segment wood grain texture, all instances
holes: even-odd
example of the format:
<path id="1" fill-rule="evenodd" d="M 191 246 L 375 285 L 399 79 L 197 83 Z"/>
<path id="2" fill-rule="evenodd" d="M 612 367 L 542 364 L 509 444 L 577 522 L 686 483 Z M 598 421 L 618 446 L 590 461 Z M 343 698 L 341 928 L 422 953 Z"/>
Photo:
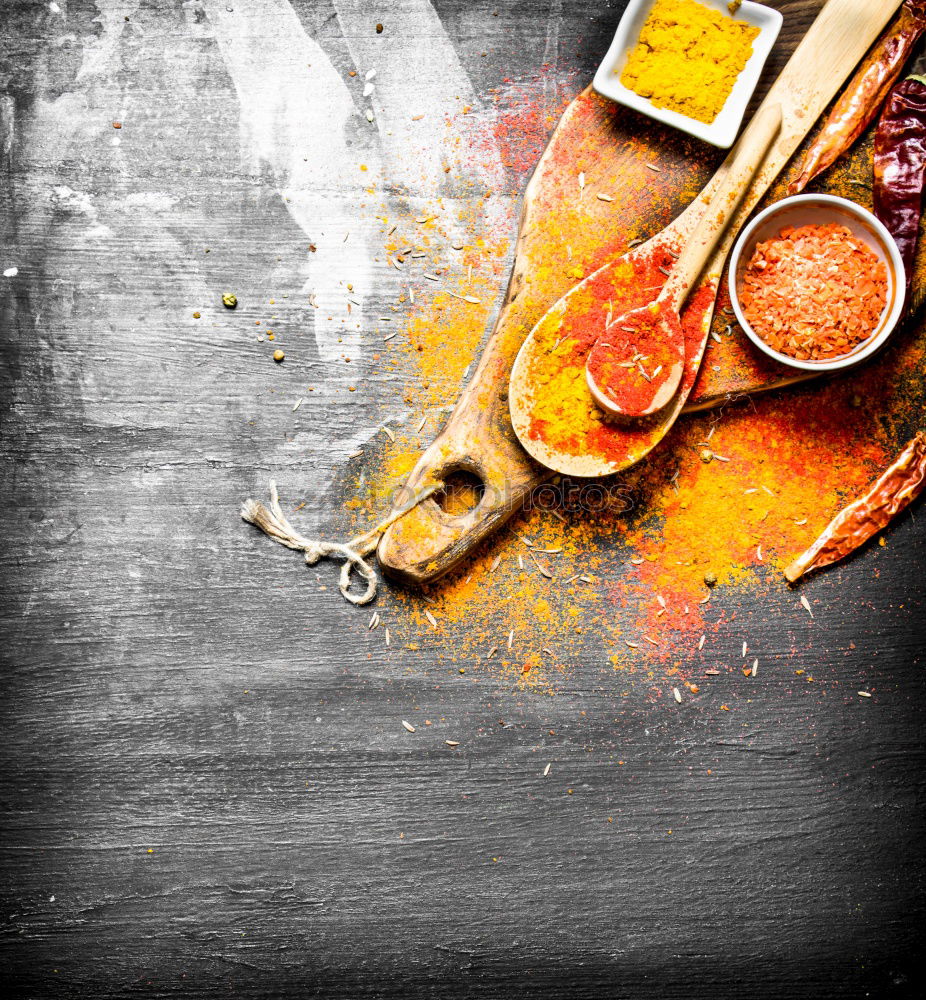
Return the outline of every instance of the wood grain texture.
<path id="1" fill-rule="evenodd" d="M 762 655 L 761 683 L 747 701 L 729 676 L 717 688 L 738 710 L 722 715 L 697 700 L 678 713 L 613 671 L 591 645 L 554 698 L 512 691 L 439 659 L 452 637 L 388 651 L 366 631 L 366 616 L 337 599 L 331 566 L 309 570 L 237 520 L 240 499 L 262 492 L 270 475 L 303 487 L 302 523 L 338 532 L 344 457 L 394 409 L 410 373 L 378 378 L 370 395 L 348 397 L 346 375 L 322 348 L 299 339 L 307 239 L 278 191 L 282 167 L 243 158 L 237 95 L 205 4 L 175 0 L 57 0 L 7 0 L 0 21 L 1 270 L 19 268 L 1 284 L 3 569 L 2 965 L 8 993 L 20 998 L 415 997 L 740 998 L 919 997 L 923 983 L 919 952 L 926 898 L 922 504 L 888 534 L 888 542 L 815 582 L 813 622 L 783 589 L 771 604 L 731 593 L 715 652 L 719 663 L 736 663 L 743 634 Z M 568 99 L 605 49 L 621 5 L 592 11 L 582 2 L 467 4 L 445 0 L 434 7 L 479 95 L 509 76 Z M 348 80 L 347 5 L 293 2 L 298 22 Z M 273 297 L 291 366 L 275 367 L 247 330 Z M 366 44 L 399 3 L 353 7 L 352 45 Z M 227 7 L 263 6 L 263 31 L 280 32 L 276 2 L 224 0 Z M 791 44 L 812 3 L 783 4 Z M 242 299 L 234 317 L 212 305 L 229 288 Z M 544 59 L 557 66 L 553 79 L 534 76 Z M 293 411 L 310 378 L 318 391 Z"/>

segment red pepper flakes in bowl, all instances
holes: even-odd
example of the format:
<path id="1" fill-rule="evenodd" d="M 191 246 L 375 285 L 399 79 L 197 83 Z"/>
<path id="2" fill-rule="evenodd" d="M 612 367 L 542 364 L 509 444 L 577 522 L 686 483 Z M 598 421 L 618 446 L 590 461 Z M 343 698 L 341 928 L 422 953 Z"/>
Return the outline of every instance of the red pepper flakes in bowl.
<path id="1" fill-rule="evenodd" d="M 886 305 L 888 289 L 888 269 L 878 256 L 845 225 L 833 223 L 784 227 L 777 238 L 758 243 L 746 267 L 738 295 L 743 314 L 755 333 L 774 350 L 802 361 L 830 361 L 848 354 L 870 337 L 877 328 Z"/>

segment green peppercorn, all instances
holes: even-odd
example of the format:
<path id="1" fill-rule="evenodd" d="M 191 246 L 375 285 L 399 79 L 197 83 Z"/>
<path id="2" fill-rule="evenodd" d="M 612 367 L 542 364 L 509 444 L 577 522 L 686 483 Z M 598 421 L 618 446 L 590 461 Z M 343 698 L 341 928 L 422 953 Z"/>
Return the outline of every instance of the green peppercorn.
<path id="1" fill-rule="evenodd" d="M 699 456 L 702 462 L 706 464 L 710 463 L 713 460 L 714 456 L 713 452 L 709 448 L 704 448 L 700 451 Z"/>
<path id="2" fill-rule="evenodd" d="M 285 358 L 285 354 L 283 350 L 278 349 L 273 352 L 273 360 L 278 363 L 282 362 Z"/>
<path id="3" fill-rule="evenodd" d="M 717 584 L 718 580 L 716 573 L 709 571 L 704 574 L 704 582 L 707 587 L 713 588 Z"/>
<path id="4" fill-rule="evenodd" d="M 235 309 L 238 303 L 237 297 L 232 293 L 224 293 L 222 296 L 222 302 L 225 307 L 229 309 Z"/>

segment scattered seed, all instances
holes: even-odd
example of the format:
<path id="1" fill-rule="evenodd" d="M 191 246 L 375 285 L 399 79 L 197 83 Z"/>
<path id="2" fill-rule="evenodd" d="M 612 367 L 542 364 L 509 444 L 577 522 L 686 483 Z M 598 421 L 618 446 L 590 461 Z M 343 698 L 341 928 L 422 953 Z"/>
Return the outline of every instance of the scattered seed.
<path id="1" fill-rule="evenodd" d="M 584 172 L 580 172 L 578 176 L 578 185 L 580 190 L 584 190 L 585 186 L 585 176 Z"/>
<path id="2" fill-rule="evenodd" d="M 632 557 L 629 562 L 633 565 L 641 565 L 645 560 L 641 557 Z"/>
<path id="3" fill-rule="evenodd" d="M 551 768 L 551 764 L 549 762 L 544 769 L 543 774 L 543 776 L 548 776 L 550 772 Z"/>
<path id="4" fill-rule="evenodd" d="M 662 595 L 656 595 L 656 600 L 664 610 L 667 607 L 665 599 Z"/>
<path id="5" fill-rule="evenodd" d="M 711 676 L 717 676 L 721 672 L 717 670 L 712 668 L 705 670 L 705 674 Z"/>
<path id="6" fill-rule="evenodd" d="M 758 669 L 759 660 L 756 658 L 753 663 L 751 671 L 751 676 L 756 677 Z"/>
<path id="7" fill-rule="evenodd" d="M 387 647 L 391 645 L 391 637 L 389 627 L 385 627 L 385 644 Z"/>
<path id="8" fill-rule="evenodd" d="M 718 461 L 726 463 L 730 461 L 730 458 L 722 456 L 714 452 L 714 458 Z"/>
<path id="9" fill-rule="evenodd" d="M 384 337 L 383 340 L 384 344 L 398 335 L 398 331 L 391 333 Z"/>
<path id="10" fill-rule="evenodd" d="M 652 639 L 651 637 L 644 635 L 643 639 L 654 646 L 658 647 L 659 643 Z"/>
<path id="11" fill-rule="evenodd" d="M 402 720 L 402 726 L 410 733 L 416 732 L 415 727 L 405 720 Z"/>
<path id="12" fill-rule="evenodd" d="M 655 172 L 662 172 L 660 168 L 652 164 L 646 162 L 645 166 L 649 169 Z"/>
<path id="13" fill-rule="evenodd" d="M 582 582 L 586 584 L 592 584 L 593 582 L 592 578 L 584 575 L 577 578 Z"/>
<path id="14" fill-rule="evenodd" d="M 509 651 L 513 648 L 514 634 L 514 630 L 512 629 L 509 633 L 507 643 L 507 647 Z"/>
<path id="15" fill-rule="evenodd" d="M 812 619 L 814 616 L 810 604 L 806 596 L 802 594 L 800 598 L 800 602 L 803 607 L 809 613 Z"/>
<path id="16" fill-rule="evenodd" d="M 376 628 L 379 622 L 379 612 L 374 612 L 370 620 L 368 628 L 370 631 Z"/>
<path id="17" fill-rule="evenodd" d="M 460 745 L 459 741 L 449 740 L 444 740 L 445 744 L 449 747 L 455 747 Z"/>
<path id="18" fill-rule="evenodd" d="M 707 590 L 705 597 L 698 602 L 700 604 L 705 604 L 709 602 L 711 597 L 711 592 Z"/>
<path id="19" fill-rule="evenodd" d="M 596 194 L 597 199 L 606 202 L 612 202 L 613 198 L 609 195 L 601 193 Z"/>
<path id="20" fill-rule="evenodd" d="M 762 547 L 760 544 L 757 548 L 757 557 L 758 561 L 763 561 Z"/>
<path id="21" fill-rule="evenodd" d="M 529 551 L 529 555 L 542 575 L 548 579 L 553 579 L 554 577 L 553 573 L 539 561 L 533 552 Z"/>
<path id="22" fill-rule="evenodd" d="M 496 654 L 498 650 L 498 645 L 492 647 L 486 655 L 487 658 L 491 658 Z"/>
<path id="23" fill-rule="evenodd" d="M 441 280 L 438 276 L 427 273 L 423 273 L 423 277 L 428 280 L 437 282 Z"/>
<path id="24" fill-rule="evenodd" d="M 437 622 L 434 616 L 429 610 L 425 609 L 425 616 L 430 624 L 435 630 L 437 627 Z"/>
<path id="25" fill-rule="evenodd" d="M 699 640 L 697 649 L 702 651 L 706 640 L 706 635 L 703 633 Z"/>
<path id="26" fill-rule="evenodd" d="M 625 640 L 626 645 L 630 648 L 635 649 L 639 648 L 638 643 L 633 642 L 628 640 Z"/>
<path id="27" fill-rule="evenodd" d="M 682 696 L 680 691 L 678 687 L 673 687 L 673 695 L 676 702 L 680 704 L 682 703 Z"/>
<path id="28" fill-rule="evenodd" d="M 294 412 L 299 409 L 304 400 L 303 398 L 298 399 L 292 408 L 292 412 Z"/>
<path id="29" fill-rule="evenodd" d="M 795 520 L 795 524 L 800 526 L 808 523 L 808 518 L 804 518 L 799 520 Z"/>
<path id="30" fill-rule="evenodd" d="M 387 435 L 392 442 L 395 442 L 396 438 L 393 432 L 387 425 L 383 425 L 380 429 Z"/>
<path id="31" fill-rule="evenodd" d="M 746 642 L 744 641 L 742 645 L 742 657 L 745 658 L 747 651 L 748 647 Z"/>
<path id="32" fill-rule="evenodd" d="M 490 573 L 495 571 L 498 567 L 501 561 L 501 555 L 497 555 L 490 566 Z"/>
<path id="33" fill-rule="evenodd" d="M 870 692 L 862 690 L 860 690 L 857 692 L 860 697 L 871 698 L 872 696 Z"/>

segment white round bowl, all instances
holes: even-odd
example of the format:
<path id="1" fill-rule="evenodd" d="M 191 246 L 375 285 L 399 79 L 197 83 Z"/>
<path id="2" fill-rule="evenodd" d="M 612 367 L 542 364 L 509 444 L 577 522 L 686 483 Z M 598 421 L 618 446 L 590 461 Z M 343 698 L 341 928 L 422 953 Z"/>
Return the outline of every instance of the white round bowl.
<path id="1" fill-rule="evenodd" d="M 896 243 L 882 223 L 866 210 L 849 200 L 825 194 L 811 194 L 790 197 L 773 204 L 757 215 L 741 232 L 734 246 L 729 263 L 728 280 L 731 302 L 737 321 L 756 348 L 767 356 L 784 365 L 808 371 L 836 371 L 856 365 L 876 353 L 891 335 L 903 312 L 906 285 L 904 267 Z M 878 324 L 870 336 L 849 353 L 830 360 L 800 360 L 773 349 L 754 331 L 744 316 L 738 297 L 738 290 L 757 243 L 776 238 L 785 226 L 838 223 L 846 226 L 872 250 L 887 266 L 888 285 L 885 306 Z"/>

